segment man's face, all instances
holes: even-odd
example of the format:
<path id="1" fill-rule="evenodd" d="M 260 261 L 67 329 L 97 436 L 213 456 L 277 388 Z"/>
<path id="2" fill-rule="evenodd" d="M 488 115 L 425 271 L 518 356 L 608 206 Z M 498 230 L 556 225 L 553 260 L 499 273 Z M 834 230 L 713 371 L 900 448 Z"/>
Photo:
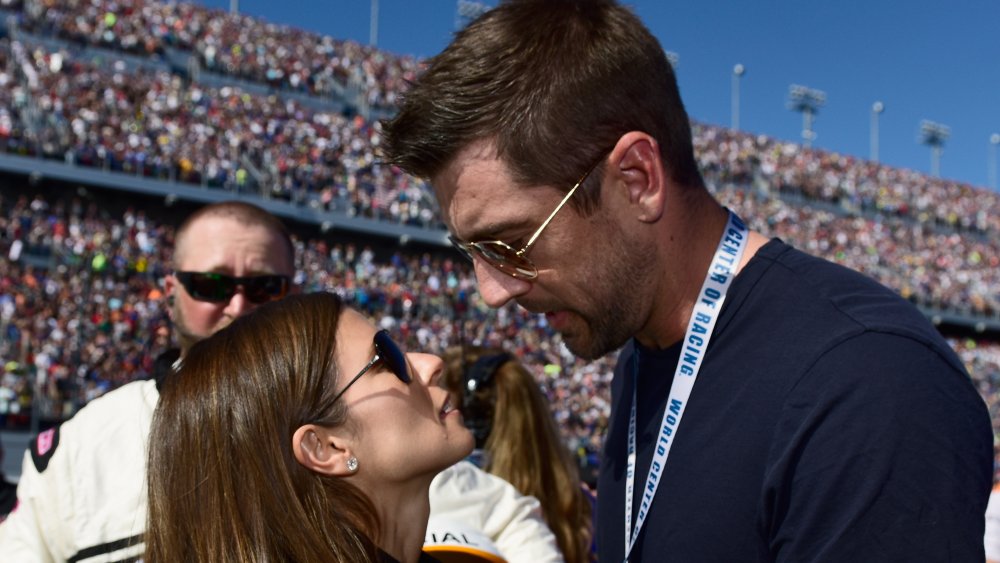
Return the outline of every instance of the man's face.
<path id="1" fill-rule="evenodd" d="M 642 261 L 651 255 L 626 236 L 616 220 L 616 206 L 605 206 L 602 197 L 602 208 L 588 217 L 581 217 L 574 207 L 567 205 L 553 219 L 527 255 L 537 267 L 538 276 L 530 281 L 510 277 L 477 258 L 473 261 L 481 296 L 492 307 L 499 307 L 512 300 L 531 312 L 544 313 L 548 323 L 561 334 L 568 348 L 580 358 L 594 359 L 618 348 L 642 327 L 651 304 L 642 302 L 650 283 Z M 491 144 L 477 141 L 465 148 L 432 182 L 449 228 L 455 237 L 464 242 L 499 240 L 520 249 L 557 205 L 569 187 L 542 186 L 526 188 L 515 185 L 505 164 L 496 157 Z"/>
<path id="2" fill-rule="evenodd" d="M 175 251 L 175 271 L 210 272 L 240 277 L 273 274 L 293 276 L 294 269 L 285 244 L 279 234 L 259 225 L 248 226 L 231 218 L 207 216 L 190 225 Z M 243 291 L 237 291 L 228 301 L 216 303 L 194 299 L 172 273 L 166 279 L 166 293 L 174 298 L 170 312 L 183 352 L 198 341 L 225 327 L 237 317 L 253 310 L 257 305 L 247 300 Z"/>

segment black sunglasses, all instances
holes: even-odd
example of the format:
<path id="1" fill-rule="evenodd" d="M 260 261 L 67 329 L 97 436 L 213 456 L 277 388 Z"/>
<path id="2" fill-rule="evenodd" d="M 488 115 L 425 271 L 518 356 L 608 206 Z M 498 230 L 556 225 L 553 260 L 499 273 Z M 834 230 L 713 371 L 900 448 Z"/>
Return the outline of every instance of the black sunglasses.
<path id="1" fill-rule="evenodd" d="M 376 354 L 368 363 L 333 399 L 331 403 L 335 402 L 360 378 L 371 369 L 374 365 L 380 361 L 403 383 L 408 384 L 412 381 L 408 368 L 405 355 L 399 347 L 391 338 L 386 330 L 380 330 L 374 335 L 373 342 Z"/>
<path id="2" fill-rule="evenodd" d="M 236 277 L 214 272 L 201 272 L 179 271 L 174 274 L 189 294 L 196 300 L 217 303 L 229 301 L 240 287 L 242 286 L 244 295 L 249 302 L 260 304 L 285 297 L 290 285 L 290 277 L 281 275 L 265 275 L 241 277 Z"/>

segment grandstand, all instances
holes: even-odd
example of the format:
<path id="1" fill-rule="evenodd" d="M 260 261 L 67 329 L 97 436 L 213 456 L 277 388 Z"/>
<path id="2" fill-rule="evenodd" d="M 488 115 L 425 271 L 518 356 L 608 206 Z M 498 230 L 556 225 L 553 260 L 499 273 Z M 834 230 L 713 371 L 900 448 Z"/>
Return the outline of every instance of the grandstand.
<path id="1" fill-rule="evenodd" d="M 0 0 L 0 184 L 0 364 L 0 428 L 53 424 L 112 387 L 149 374 L 153 357 L 169 343 L 170 329 L 159 290 L 176 222 L 198 203 L 234 198 L 248 199 L 284 218 L 296 232 L 299 257 L 297 280 L 307 291 L 329 289 L 376 318 L 412 348 L 435 352 L 462 341 L 506 346 L 535 372 L 570 443 L 589 467 L 595 467 L 607 420 L 613 357 L 587 364 L 572 357 L 543 320 L 511 306 L 495 311 L 480 302 L 471 268 L 450 250 L 436 204 L 426 184 L 379 162 L 380 117 L 390 114 L 406 80 L 417 76 L 419 60 L 185 3 Z M 752 228 L 872 276 L 914 302 L 941 329 L 966 363 L 1000 430 L 1000 197 L 988 190 L 757 135 L 695 123 L 695 145 L 702 170 L 717 198 L 749 221 Z"/>

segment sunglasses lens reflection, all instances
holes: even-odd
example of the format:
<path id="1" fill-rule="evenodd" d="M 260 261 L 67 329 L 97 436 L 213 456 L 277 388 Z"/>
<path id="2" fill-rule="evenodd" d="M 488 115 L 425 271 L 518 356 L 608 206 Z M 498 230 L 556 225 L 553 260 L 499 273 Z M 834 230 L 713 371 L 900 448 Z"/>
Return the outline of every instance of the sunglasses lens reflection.
<path id="1" fill-rule="evenodd" d="M 232 297 L 235 290 L 235 286 L 232 282 L 232 278 L 226 279 L 221 276 L 212 274 L 200 274 L 196 273 L 188 276 L 189 282 L 184 285 L 193 298 L 205 301 L 217 302 L 224 301 Z"/>
<path id="2" fill-rule="evenodd" d="M 411 377 L 409 373 L 404 353 L 390 337 L 386 331 L 383 330 L 376 333 L 374 340 L 376 351 L 385 364 L 399 379 L 405 383 L 411 383 Z"/>
<path id="3" fill-rule="evenodd" d="M 505 243 L 498 241 L 478 243 L 474 246 L 479 252 L 481 257 L 492 266 L 505 273 L 514 277 L 529 279 L 534 278 L 537 273 L 533 263 Z"/>
<path id="4" fill-rule="evenodd" d="M 247 299 L 255 303 L 262 303 L 283 297 L 287 290 L 287 286 L 286 279 L 280 276 L 260 276 L 248 279 L 244 284 L 244 287 Z"/>

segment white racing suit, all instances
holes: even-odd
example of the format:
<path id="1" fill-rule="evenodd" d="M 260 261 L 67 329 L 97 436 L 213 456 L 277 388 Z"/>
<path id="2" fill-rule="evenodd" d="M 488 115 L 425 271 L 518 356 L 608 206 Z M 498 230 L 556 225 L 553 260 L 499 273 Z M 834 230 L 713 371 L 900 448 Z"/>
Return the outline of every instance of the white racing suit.
<path id="1" fill-rule="evenodd" d="M 430 489 L 431 521 L 449 520 L 479 531 L 490 540 L 500 554 L 509 563 L 560 563 L 565 560 L 559 549 L 554 535 L 543 518 L 539 501 L 535 497 L 522 495 L 511 483 L 486 472 L 465 460 L 446 469 L 435 477 Z M 456 538 L 461 540 L 463 536 L 456 534 Z"/>
<path id="2" fill-rule="evenodd" d="M 18 505 L 0 528 L 0 560 L 13 563 L 56 562 L 93 563 L 137 560 L 143 550 L 141 536 L 146 524 L 146 483 L 145 476 L 147 441 L 153 412 L 159 396 L 154 380 L 131 382 L 95 399 L 62 425 L 40 434 L 25 453 L 21 478 L 18 484 Z"/>

